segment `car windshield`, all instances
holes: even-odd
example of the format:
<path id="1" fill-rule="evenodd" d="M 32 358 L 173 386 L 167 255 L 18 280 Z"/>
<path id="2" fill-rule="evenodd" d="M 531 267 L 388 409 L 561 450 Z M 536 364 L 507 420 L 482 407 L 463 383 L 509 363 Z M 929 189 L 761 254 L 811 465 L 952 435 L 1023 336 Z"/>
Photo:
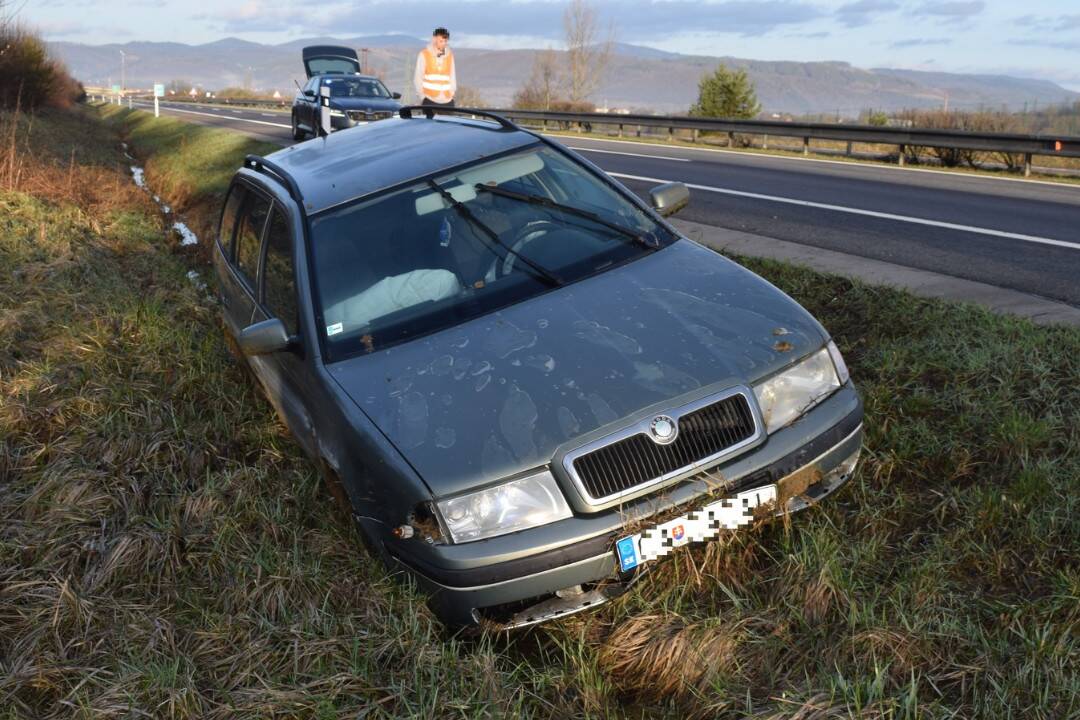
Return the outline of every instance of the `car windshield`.
<path id="1" fill-rule="evenodd" d="M 555 149 L 541 145 L 420 182 L 364 202 L 318 214 L 312 221 L 315 270 L 330 360 L 370 351 L 445 328 L 605 270 L 648 253 L 673 241 L 675 236 L 601 178 Z M 547 199 L 549 204 L 522 201 L 522 196 Z M 506 194 L 477 190 L 483 186 L 506 190 Z M 586 212 L 571 212 L 560 205 Z"/>
<path id="2" fill-rule="evenodd" d="M 349 77 L 329 77 L 322 80 L 322 85 L 329 87 L 331 97 L 340 98 L 391 98 L 390 93 L 380 81 L 373 79 L 368 79 Z"/>

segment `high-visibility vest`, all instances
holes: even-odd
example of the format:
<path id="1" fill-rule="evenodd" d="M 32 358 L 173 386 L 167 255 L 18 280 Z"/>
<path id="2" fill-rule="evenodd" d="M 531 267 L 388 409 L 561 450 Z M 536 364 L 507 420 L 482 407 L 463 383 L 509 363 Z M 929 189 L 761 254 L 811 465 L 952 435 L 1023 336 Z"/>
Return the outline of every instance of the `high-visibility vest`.
<path id="1" fill-rule="evenodd" d="M 447 102 L 451 97 L 451 79 L 454 60 L 451 52 L 448 48 L 440 59 L 431 48 L 425 48 L 423 52 L 425 67 L 422 82 L 422 89 L 425 96 L 434 101 Z"/>

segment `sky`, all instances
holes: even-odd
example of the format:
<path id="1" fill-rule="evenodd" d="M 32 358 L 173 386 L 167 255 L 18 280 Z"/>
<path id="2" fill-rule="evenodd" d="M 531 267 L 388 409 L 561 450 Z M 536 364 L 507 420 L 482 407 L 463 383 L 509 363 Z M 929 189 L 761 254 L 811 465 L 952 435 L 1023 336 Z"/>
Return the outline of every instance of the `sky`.
<path id="1" fill-rule="evenodd" d="M 1080 92 L 1080 0 L 731 0 L 590 0 L 605 27 L 612 27 L 616 40 L 682 53 L 770 60 L 818 61 L 839 59 L 860 67 L 882 67 L 1016 75 L 1050 80 Z M 37 27 L 47 39 L 99 44 L 134 41 L 168 41 L 199 44 L 231 36 L 265 44 L 326 35 L 344 38 L 395 33 L 427 38 L 436 24 L 450 28 L 452 46 L 493 48 L 560 47 L 565 0 L 395 0 L 289 2 L 282 0 L 109 0 L 8 0 L 22 21 Z"/>

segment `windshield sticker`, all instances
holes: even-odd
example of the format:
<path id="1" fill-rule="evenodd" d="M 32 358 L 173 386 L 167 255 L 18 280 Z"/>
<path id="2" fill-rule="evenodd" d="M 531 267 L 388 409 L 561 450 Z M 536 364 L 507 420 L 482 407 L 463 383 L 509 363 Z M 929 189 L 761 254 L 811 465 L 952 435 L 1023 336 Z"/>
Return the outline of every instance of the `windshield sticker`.
<path id="1" fill-rule="evenodd" d="M 326 331 L 328 337 L 338 334 L 343 332 L 343 324 L 339 322 L 331 325 L 327 326 Z"/>

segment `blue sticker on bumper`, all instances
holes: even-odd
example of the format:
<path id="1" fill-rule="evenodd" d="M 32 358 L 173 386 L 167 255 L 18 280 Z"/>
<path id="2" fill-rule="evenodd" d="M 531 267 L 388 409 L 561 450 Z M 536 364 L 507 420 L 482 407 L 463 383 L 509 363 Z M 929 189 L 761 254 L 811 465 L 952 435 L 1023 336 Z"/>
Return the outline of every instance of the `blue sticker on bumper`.
<path id="1" fill-rule="evenodd" d="M 635 539 L 633 536 L 621 538 L 617 543 L 616 546 L 620 562 L 620 570 L 627 571 L 636 567 L 639 563 Z"/>

